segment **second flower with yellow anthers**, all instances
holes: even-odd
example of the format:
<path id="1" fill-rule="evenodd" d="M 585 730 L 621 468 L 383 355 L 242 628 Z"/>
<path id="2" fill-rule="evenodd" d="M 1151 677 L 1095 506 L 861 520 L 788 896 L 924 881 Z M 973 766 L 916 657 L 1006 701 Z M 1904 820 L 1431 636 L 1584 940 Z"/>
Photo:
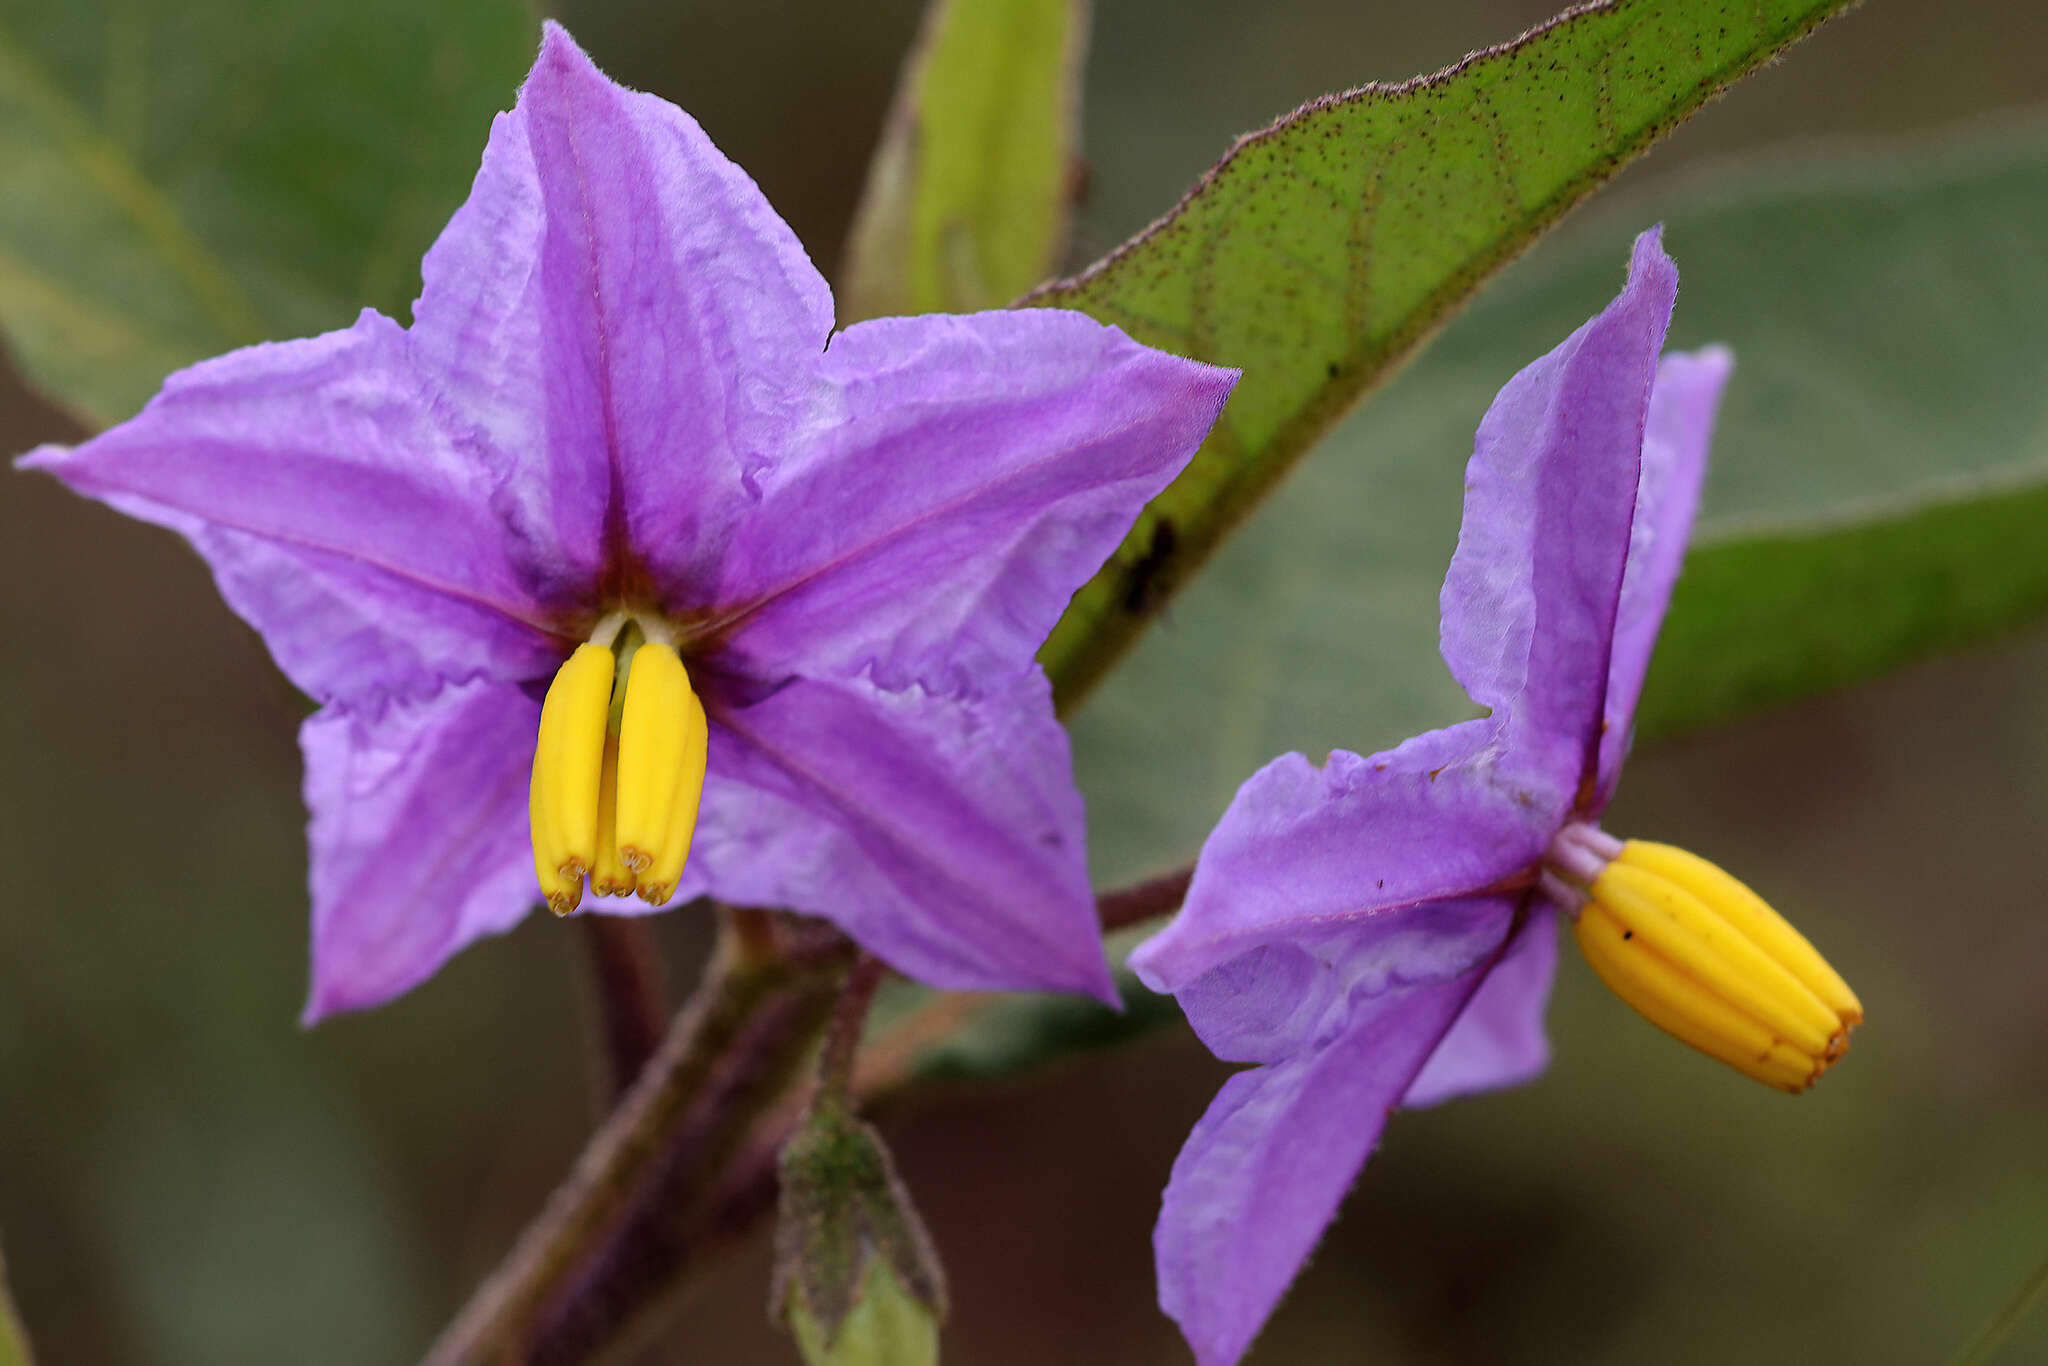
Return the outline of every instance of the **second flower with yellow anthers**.
<path id="1" fill-rule="evenodd" d="M 660 906 L 673 896 L 689 852 L 705 775 L 708 736 L 706 720 L 667 626 L 658 619 L 620 612 L 606 616 L 557 673 L 544 701 L 532 772 L 530 818 L 536 877 L 552 911 L 564 916 L 581 904 L 586 876 L 595 895 L 624 897 L 637 893 L 647 904 Z"/>
<path id="2" fill-rule="evenodd" d="M 1182 1324 L 1202 1366 L 1234 1366 L 1304 1260 L 1394 1110 L 1532 1078 L 1550 1056 L 1542 1025 L 1555 959 L 1555 914 L 1565 913 L 1594 968 L 1638 1012 L 1703 1052 L 1783 1091 L 1802 1091 L 1841 1054 L 1862 1007 L 1804 939 L 1732 877 L 1676 848 L 1612 839 L 1598 829 L 1620 778 L 1653 649 L 1698 505 L 1716 406 L 1731 365 L 1727 352 L 1661 353 L 1678 280 L 1654 230 L 1637 238 L 1623 292 L 1583 327 L 1508 381 L 1478 426 L 1466 472 L 1463 524 L 1440 598 L 1442 655 L 1481 714 L 1374 754 L 1282 755 L 1245 782 L 1205 844 L 1178 918 L 1128 959 L 1147 985 L 1175 993 L 1195 1030 L 1224 1060 L 1257 1064 L 1232 1075 L 1176 1160 L 1155 1236 L 1163 1308 Z"/>

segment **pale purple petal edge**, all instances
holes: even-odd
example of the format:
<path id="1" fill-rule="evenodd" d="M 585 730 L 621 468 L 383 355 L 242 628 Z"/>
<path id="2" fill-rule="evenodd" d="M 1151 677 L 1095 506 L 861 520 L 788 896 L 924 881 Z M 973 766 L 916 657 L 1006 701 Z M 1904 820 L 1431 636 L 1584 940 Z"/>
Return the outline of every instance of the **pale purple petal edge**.
<path id="1" fill-rule="evenodd" d="M 1669 353 L 1661 359 L 1650 403 L 1636 511 L 1617 612 L 1606 697 L 1594 813 L 1603 808 L 1613 791 L 1632 736 L 1634 716 L 1663 619 L 1686 552 L 1701 493 L 1721 394 L 1734 365 L 1730 351 L 1712 346 L 1693 353 Z"/>
<path id="2" fill-rule="evenodd" d="M 1295 1053 L 1229 1079 L 1192 1133 L 1174 1165 L 1154 1237 L 1161 1307 L 1179 1323 L 1201 1366 L 1234 1366 L 1265 1323 L 1326 1228 L 1378 1139 L 1388 1115 L 1479 985 L 1513 918 L 1511 898 L 1442 908 L 1444 961 L 1401 977 L 1377 962 L 1381 945 L 1368 945 L 1363 958 L 1375 966 L 1329 1006 L 1330 1027 Z M 1337 972 L 1351 955 L 1344 942 L 1374 931 L 1342 930 L 1329 945 Z M 1428 911 L 1402 916 L 1427 933 Z"/>
<path id="3" fill-rule="evenodd" d="M 1466 476 L 1466 501 L 1459 542 L 1441 592 L 1443 658 L 1468 693 L 1508 726 L 1508 763 L 1576 791 L 1591 786 L 1619 593 L 1627 554 L 1643 440 L 1656 365 L 1676 297 L 1677 273 L 1654 227 L 1636 238 L 1626 287 L 1598 315 L 1505 384 L 1480 424 Z"/>
<path id="4" fill-rule="evenodd" d="M 713 706 L 710 763 L 691 867 L 709 893 L 738 904 L 783 906 L 832 920 L 893 968 L 946 990 L 1073 990 L 1116 1002 L 1086 870 L 1085 823 L 1064 730 L 1052 714 L 1049 684 L 1035 666 L 973 698 L 882 688 L 871 679 L 795 680 L 747 707 Z"/>
<path id="5" fill-rule="evenodd" d="M 1120 543 L 1144 505 L 1183 469 L 1216 420 L 1238 374 L 1144 347 L 1118 330 L 1071 311 L 1025 310 L 872 320 L 837 335 L 822 359 L 810 409 L 790 428 L 787 452 L 753 477 L 758 506 L 737 524 L 716 571 L 714 613 L 726 626 L 732 666 L 768 681 L 782 674 L 844 678 L 870 670 L 883 686 L 970 691 L 980 675 L 1006 675 L 1029 662 L 1074 594 Z"/>
<path id="6" fill-rule="evenodd" d="M 511 928 L 538 902 L 526 827 L 528 772 L 539 705 L 518 687 L 482 682 L 449 685 L 427 701 L 391 705 L 379 716 L 325 708 L 302 725 L 312 905 L 312 982 L 303 1022 L 383 1003 L 418 985 L 467 944 Z"/>
<path id="7" fill-rule="evenodd" d="M 1567 807 L 1569 794 L 1499 771 L 1499 726 L 1483 718 L 1415 737 L 1394 750 L 1367 757 L 1336 750 L 1320 768 L 1297 753 L 1279 757 L 1246 781 L 1205 843 L 1183 908 L 1166 928 L 1135 950 L 1129 963 L 1155 991 L 1174 992 L 1262 944 L 1281 942 L 1427 901 L 1478 893 L 1522 872 L 1537 859 Z"/>
<path id="8" fill-rule="evenodd" d="M 1404 1107 L 1425 1107 L 1471 1093 L 1522 1084 L 1543 1073 L 1551 1057 L 1545 1018 L 1558 955 L 1558 935 L 1553 910 L 1533 896 L 1510 945 L 1493 967 L 1401 1100 Z"/>
<path id="9" fill-rule="evenodd" d="M 449 678 L 523 679 L 543 671 L 555 650 L 554 621 L 507 557 L 491 501 L 496 477 L 450 429 L 395 322 L 366 310 L 352 327 L 311 338 L 243 348 L 178 371 L 138 416 L 72 449 L 44 445 L 21 460 L 22 467 L 46 470 L 86 496 L 183 535 L 208 562 L 226 602 L 261 634 L 282 670 L 315 699 L 375 708 L 391 697 L 424 697 Z"/>

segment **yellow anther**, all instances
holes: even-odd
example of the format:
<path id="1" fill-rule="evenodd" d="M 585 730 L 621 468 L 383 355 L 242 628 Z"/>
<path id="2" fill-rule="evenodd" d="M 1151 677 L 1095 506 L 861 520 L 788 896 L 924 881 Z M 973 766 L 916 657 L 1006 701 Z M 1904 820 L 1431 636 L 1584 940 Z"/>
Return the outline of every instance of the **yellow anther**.
<path id="1" fill-rule="evenodd" d="M 530 787 L 530 826 L 538 880 L 552 910 L 565 915 L 581 900 L 583 877 L 596 863 L 599 798 L 603 785 L 605 739 L 614 664 L 610 648 L 589 643 L 579 646 L 557 674 L 544 700 Z"/>
<path id="2" fill-rule="evenodd" d="M 566 856 L 559 843 L 553 811 L 553 795 L 547 782 L 543 780 L 543 754 L 548 748 L 543 740 L 537 744 L 529 798 L 530 836 L 537 880 L 545 900 L 559 913 L 574 906 L 580 898 L 580 878 L 570 879 L 560 872 Z"/>
<path id="3" fill-rule="evenodd" d="M 1849 1026 L 1861 1024 L 1863 1017 L 1861 1003 L 1846 983 L 1803 935 L 1750 889 L 1710 861 L 1675 846 L 1645 841 L 1628 841 L 1620 860 L 1669 879 L 1716 909 L 1745 935 L 1798 978 Z"/>
<path id="4" fill-rule="evenodd" d="M 1816 1055 L 1825 1051 L 1829 1036 L 1840 1027 L 1839 1018 L 1789 972 L 1699 898 L 1677 884 L 1628 862 L 1625 852 L 1593 885 L 1594 900 L 1662 957 L 1787 1042 Z"/>
<path id="5" fill-rule="evenodd" d="M 1589 962 L 1614 991 L 1654 1024 L 1708 1054 L 1782 1090 L 1801 1092 L 1847 1050 L 1849 1032 L 1863 1017 L 1854 995 L 1804 938 L 1743 884 L 1708 862 L 1670 846 L 1631 841 L 1598 873 L 1577 924 L 1576 937 Z"/>
<path id="6" fill-rule="evenodd" d="M 628 625 L 621 636 L 618 613 L 601 624 L 599 638 L 580 646 L 558 672 L 543 705 L 530 797 L 530 818 L 537 879 L 552 909 L 565 915 L 581 901 L 586 872 L 597 896 L 638 895 L 657 906 L 673 897 L 690 849 L 705 773 L 708 737 L 705 714 L 676 651 L 654 627 Z M 620 641 L 626 663 L 620 676 L 613 647 L 600 641 Z"/>
<path id="7" fill-rule="evenodd" d="M 616 836 L 616 793 L 619 738 L 616 733 L 608 733 L 606 739 L 598 811 L 597 852 L 591 875 L 591 889 L 598 896 L 629 897 L 635 889 L 635 877 L 619 857 Z"/>
<path id="8" fill-rule="evenodd" d="M 679 769 L 680 785 L 673 805 L 670 824 L 657 857 L 639 877 L 639 894 L 649 905 L 660 906 L 672 897 L 687 859 L 697 818 L 706 768 L 708 733 L 706 719 L 700 702 L 693 693 L 686 696 L 687 713 L 684 719 L 685 741 Z"/>
<path id="9" fill-rule="evenodd" d="M 703 722 L 685 671 L 673 647 L 650 639 L 634 653 L 627 680 L 621 725 L 618 776 L 617 845 L 621 861 L 641 879 L 662 860 L 686 784 L 685 761 L 691 746 L 693 728 L 701 736 Z M 691 785 L 693 806 L 696 786 L 701 785 L 703 759 L 700 746 Z"/>

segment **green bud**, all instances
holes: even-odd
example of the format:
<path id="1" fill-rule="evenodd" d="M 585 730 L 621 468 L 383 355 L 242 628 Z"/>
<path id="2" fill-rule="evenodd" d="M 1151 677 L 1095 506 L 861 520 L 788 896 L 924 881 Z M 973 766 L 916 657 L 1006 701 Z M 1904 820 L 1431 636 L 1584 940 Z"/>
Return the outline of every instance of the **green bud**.
<path id="1" fill-rule="evenodd" d="M 836 1334 L 828 1332 L 820 1318 L 810 1310 L 798 1283 L 784 1309 L 806 1366 L 938 1366 L 938 1320 L 932 1309 L 911 1294 L 881 1258 L 870 1258 L 851 1310 L 839 1323 Z"/>
<path id="2" fill-rule="evenodd" d="M 936 1366 L 938 1326 L 946 1311 L 943 1279 L 930 1241 L 878 1135 L 838 1105 L 815 1106 L 782 1154 L 776 1269 L 770 1312 L 790 1326 L 807 1366 Z"/>

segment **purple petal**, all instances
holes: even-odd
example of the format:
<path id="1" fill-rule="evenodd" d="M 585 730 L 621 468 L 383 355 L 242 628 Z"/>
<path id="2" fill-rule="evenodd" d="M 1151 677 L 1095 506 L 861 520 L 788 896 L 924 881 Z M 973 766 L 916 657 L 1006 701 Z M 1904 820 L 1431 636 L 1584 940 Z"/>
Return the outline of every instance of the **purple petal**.
<path id="1" fill-rule="evenodd" d="M 832 339 L 810 411 L 789 431 L 787 455 L 757 473 L 760 506 L 737 528 L 721 571 L 719 615 L 742 618 L 727 646 L 736 666 L 759 676 L 852 676 L 871 666 L 882 687 L 925 686 L 949 692 L 990 671 L 1009 673 L 1028 662 L 1072 596 L 1121 541 L 1143 506 L 1181 470 L 1216 419 L 1236 374 L 1152 350 L 1078 313 L 1026 310 L 973 315 L 890 318 L 860 324 Z"/>
<path id="2" fill-rule="evenodd" d="M 1052 716 L 1049 685 L 1033 666 L 978 699 L 880 687 L 868 678 L 793 681 L 751 705 L 733 705 L 707 693 L 712 728 L 709 770 L 691 867 L 706 891 L 741 904 L 782 906 L 831 919 L 892 967 L 931 985 L 951 989 L 1045 989 L 1087 992 L 1114 1001 L 1086 870 L 1083 810 L 1071 776 L 1067 736 Z"/>
<path id="3" fill-rule="evenodd" d="M 605 78 L 552 22 L 514 110 L 496 121 L 472 194 L 427 256 L 414 336 L 420 352 L 478 428 L 478 441 L 516 456 L 517 471 L 500 502 L 532 552 L 537 575 L 559 567 L 559 592 L 589 591 L 601 562 L 633 557 L 660 582 L 707 583 L 728 527 L 752 503 L 747 482 L 780 455 L 787 427 L 815 387 L 812 373 L 832 327 L 830 290 L 752 181 L 720 153 L 690 116 L 660 98 L 623 89 Z"/>
<path id="4" fill-rule="evenodd" d="M 226 601 L 262 634 L 284 672 L 316 699 L 373 707 L 389 696 L 425 696 L 448 677 L 527 678 L 546 671 L 559 656 L 545 610 L 521 583 L 489 505 L 494 476 L 447 431 L 397 324 L 366 311 L 354 327 L 311 339 L 246 348 L 177 372 L 139 416 L 72 450 L 41 447 L 22 463 L 49 470 L 78 491 L 183 534 L 210 563 Z"/>
<path id="5" fill-rule="evenodd" d="M 1421 1107 L 1473 1092 L 1520 1084 L 1540 1074 L 1549 1062 L 1549 1046 L 1543 1023 L 1557 958 L 1557 934 L 1552 910 L 1538 898 L 1533 898 L 1524 923 L 1402 1099 L 1403 1106 Z"/>
<path id="6" fill-rule="evenodd" d="M 1697 353 L 1673 353 L 1662 358 L 1650 402 L 1635 516 L 1617 612 L 1607 688 L 1594 812 L 1604 807 L 1611 794 L 1632 735 L 1635 710 L 1675 580 L 1681 567 L 1699 501 L 1718 404 L 1734 360 L 1726 349 L 1710 348 Z"/>
<path id="7" fill-rule="evenodd" d="M 379 1004 L 423 981 L 454 953 L 480 937 L 510 929 L 537 901 L 527 835 L 527 786 L 540 705 L 515 686 L 478 682 L 449 685 L 427 701 L 392 705 L 379 717 L 330 707 L 309 718 L 302 728 L 313 906 L 313 983 L 304 1021 Z"/>
<path id="8" fill-rule="evenodd" d="M 1656 363 L 1675 298 L 1677 274 L 1653 229 L 1637 237 L 1627 286 L 1611 304 L 1554 350 L 1519 373 L 1503 388 L 1480 425 L 1467 474 L 1464 525 L 1441 595 L 1443 658 L 1474 700 L 1506 719 L 1513 763 L 1537 768 L 1574 790 L 1593 778 L 1622 573 L 1628 551 L 1646 420 Z"/>
<path id="9" fill-rule="evenodd" d="M 1346 988 L 1329 959 L 1311 949 L 1309 939 L 1262 944 L 1203 973 L 1179 988 L 1176 996 L 1192 1029 L 1217 1058 L 1238 1062 L 1277 1062 L 1312 1045 Z M 1389 921 L 1409 914 L 1414 908 L 1388 913 Z M 1370 929 L 1374 922 L 1364 920 L 1354 934 Z"/>
<path id="10" fill-rule="evenodd" d="M 1416 737 L 1395 750 L 1367 758 L 1336 750 L 1320 770 L 1297 753 L 1277 758 L 1244 784 L 1203 848 L 1184 908 L 1169 926 L 1133 953 L 1130 964 L 1153 990 L 1174 992 L 1260 944 L 1274 944 L 1419 903 L 1480 892 L 1524 873 L 1538 858 L 1564 812 L 1569 793 L 1530 785 L 1497 769 L 1499 725 L 1484 718 Z"/>
<path id="11" fill-rule="evenodd" d="M 1343 989 L 1331 995 L 1324 1022 L 1297 1052 L 1229 1079 L 1176 1159 L 1154 1238 L 1162 1308 L 1180 1324 L 1201 1366 L 1232 1366 L 1245 1351 L 1318 1241 L 1378 1138 L 1386 1119 L 1474 992 L 1514 919 L 1514 898 L 1492 898 L 1408 910 L 1325 938 L 1315 952 Z M 1269 1011 L 1270 1003 L 1258 1000 L 1248 1013 Z"/>

